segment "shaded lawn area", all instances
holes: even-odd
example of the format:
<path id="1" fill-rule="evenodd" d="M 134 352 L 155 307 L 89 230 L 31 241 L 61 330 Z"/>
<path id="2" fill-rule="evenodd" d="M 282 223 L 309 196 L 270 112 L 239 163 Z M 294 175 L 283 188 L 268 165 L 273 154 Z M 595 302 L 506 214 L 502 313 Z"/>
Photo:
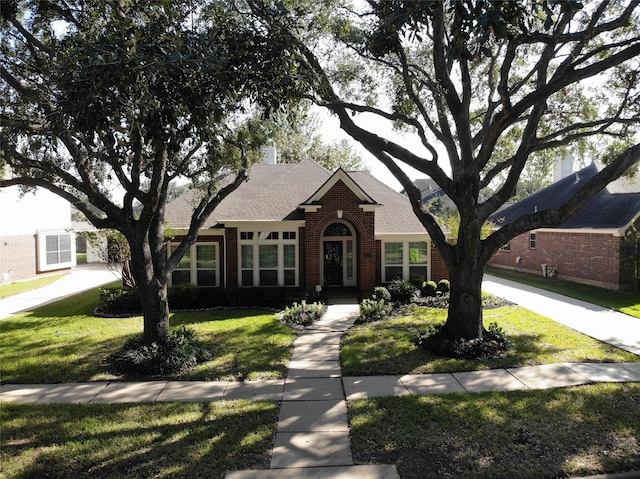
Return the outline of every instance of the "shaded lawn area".
<path id="1" fill-rule="evenodd" d="M 2 433 L 0 452 L 2 476 L 17 479 L 40 479 L 46 477 L 61 479 L 106 479 L 151 478 L 193 479 L 222 477 L 226 470 L 268 468 L 278 411 L 277 403 L 272 401 L 223 401 L 214 403 L 113 405 L 94 404 L 80 405 L 33 405 L 3 404 L 1 409 Z"/>
<path id="2" fill-rule="evenodd" d="M 457 478 L 534 479 L 581 476 L 611 472 L 621 472 L 640 469 L 640 383 L 602 384 L 563 389 L 396 397 L 356 400 L 349 404 L 352 447 L 355 463 L 396 463 L 401 479 Z"/>
<path id="3" fill-rule="evenodd" d="M 122 346 L 129 337 L 142 331 L 142 318 L 110 319 L 94 317 L 91 313 L 98 303 L 98 290 L 83 293 L 0 321 L 0 376 L 3 383 L 46 383 L 77 382 L 120 379 L 109 374 L 104 365 L 104 359 Z M 281 324 L 274 313 L 243 309 L 176 313 L 171 316 L 171 328 L 185 327 L 195 330 L 199 339 L 213 352 L 213 359 L 194 370 L 175 379 L 189 379 L 210 380 L 226 378 L 246 379 L 269 378 L 281 378 L 285 375 L 295 334 L 287 327 Z"/>
<path id="4" fill-rule="evenodd" d="M 621 312 L 634 317 L 640 318 L 640 294 L 632 292 L 625 292 L 605 289 L 594 286 L 558 279 L 557 277 L 545 278 L 540 275 L 536 275 L 524 272 L 487 267 L 486 273 L 499 277 L 525 284 L 605 307 Z"/>
<path id="5" fill-rule="evenodd" d="M 410 314 L 353 327 L 342 339 L 341 356 L 344 376 L 371 375 L 400 375 L 464 371 L 524 366 L 563 362 L 640 362 L 640 357 L 589 337 L 519 306 L 508 306 L 484 311 L 485 327 L 495 322 L 514 344 L 514 349 L 503 358 L 487 360 L 472 360 L 444 358 L 417 348 L 413 343 L 416 333 L 426 329 L 427 325 L 445 322 L 447 313 L 445 309 L 421 307 L 413 307 Z"/>

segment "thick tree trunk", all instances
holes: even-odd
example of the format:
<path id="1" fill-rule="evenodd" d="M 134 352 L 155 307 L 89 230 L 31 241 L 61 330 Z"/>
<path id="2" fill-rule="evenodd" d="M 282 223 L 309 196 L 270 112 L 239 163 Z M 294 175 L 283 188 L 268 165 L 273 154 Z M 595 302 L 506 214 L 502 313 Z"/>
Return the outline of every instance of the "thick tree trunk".
<path id="1" fill-rule="evenodd" d="M 144 341 L 147 346 L 155 342 L 162 345 L 166 344 L 169 332 L 168 279 L 162 274 L 156 274 L 150 246 L 146 239 L 135 243 L 129 239 L 131 250 L 131 271 L 136 283 L 142 303 L 144 324 Z M 156 258 L 156 263 L 161 263 L 164 258 Z"/>
<path id="2" fill-rule="evenodd" d="M 450 288 L 450 300 L 447 321 L 441 333 L 446 339 L 456 339 L 461 338 L 468 339 L 481 338 L 484 330 L 482 312 L 482 298 L 481 289 L 484 265 L 474 258 L 464 258 L 457 266 L 456 270 L 450 271 L 451 277 Z"/>

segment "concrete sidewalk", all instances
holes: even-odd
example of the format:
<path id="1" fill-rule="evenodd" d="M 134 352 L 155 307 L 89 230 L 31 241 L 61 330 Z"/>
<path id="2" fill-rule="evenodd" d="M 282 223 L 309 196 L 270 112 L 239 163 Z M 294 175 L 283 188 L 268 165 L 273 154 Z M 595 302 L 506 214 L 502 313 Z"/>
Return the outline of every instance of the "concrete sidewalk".
<path id="1" fill-rule="evenodd" d="M 77 266 L 58 280 L 44 287 L 29 291 L 0 300 L 0 320 L 13 315 L 19 312 L 32 310 L 37 307 L 57 301 L 81 292 L 96 288 L 115 281 L 119 280 L 119 276 L 107 268 L 106 264 L 92 263 Z"/>
<path id="2" fill-rule="evenodd" d="M 322 319 L 303 331 L 296 339 L 286 380 L 200 382 L 196 381 L 104 382 L 70 384 L 4 385 L 0 387 L 0 402 L 37 403 L 125 403 L 148 402 L 205 402 L 240 399 L 266 399 L 280 401 L 281 407 L 271 462 L 269 470 L 227 472 L 226 479 L 290 479 L 304 477 L 310 479 L 399 479 L 395 465 L 353 465 L 346 401 L 362 398 L 416 394 L 469 393 L 554 388 L 604 382 L 640 382 L 640 363 L 563 363 L 515 368 L 421 375 L 342 377 L 340 365 L 340 343 L 342 335 L 353 325 L 359 311 L 357 302 L 341 300 L 341 304 L 331 304 Z M 483 289 L 510 300 L 580 331 L 633 352 L 640 351 L 640 320 L 588 304 L 488 276 L 483 285 Z M 78 283 L 68 282 L 64 291 L 67 296 L 77 291 Z M 54 300 L 50 291 L 31 295 L 49 302 Z M 100 281 L 111 282 L 113 277 L 102 276 L 103 280 L 81 284 L 90 288 Z"/>
<path id="3" fill-rule="evenodd" d="M 640 355 L 640 319 L 603 307 L 504 279 L 489 275 L 485 275 L 482 287 L 484 291 L 506 299 L 537 313 L 552 319 L 577 331 L 635 354 Z"/>

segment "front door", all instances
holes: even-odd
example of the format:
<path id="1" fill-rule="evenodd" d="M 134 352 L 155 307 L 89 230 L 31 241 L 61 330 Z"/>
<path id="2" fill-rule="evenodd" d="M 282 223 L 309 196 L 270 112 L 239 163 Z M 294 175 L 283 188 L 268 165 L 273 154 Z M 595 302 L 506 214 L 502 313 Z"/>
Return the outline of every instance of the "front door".
<path id="1" fill-rule="evenodd" d="M 324 285 L 343 285 L 343 241 L 324 241 Z"/>

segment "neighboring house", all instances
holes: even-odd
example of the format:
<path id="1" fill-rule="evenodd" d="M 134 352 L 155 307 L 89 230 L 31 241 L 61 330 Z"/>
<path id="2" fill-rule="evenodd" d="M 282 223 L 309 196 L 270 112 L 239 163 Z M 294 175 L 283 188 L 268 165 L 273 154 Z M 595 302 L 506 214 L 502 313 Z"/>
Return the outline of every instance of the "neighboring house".
<path id="1" fill-rule="evenodd" d="M 0 188 L 0 281 L 5 282 L 31 278 L 46 272 L 68 269 L 76 265 L 75 236 L 71 229 L 70 203 L 47 190 L 41 189 L 21 195 L 19 187 Z"/>
<path id="2" fill-rule="evenodd" d="M 441 202 L 440 207 L 444 210 L 449 210 L 454 211 L 458 209 L 453 202 L 444 192 L 436 182 L 430 178 L 421 178 L 414 180 L 414 183 L 418 188 L 420 190 L 423 203 L 427 204 L 435 200 L 440 199 Z"/>
<path id="3" fill-rule="evenodd" d="M 87 220 L 83 213 L 72 205 L 71 207 L 72 227 L 76 235 L 76 249 L 77 253 L 86 253 L 86 263 L 107 263 L 107 254 L 108 242 L 106 236 L 101 234 L 97 228 Z M 102 213 L 98 210 L 93 208 L 98 213 Z M 92 238 L 88 239 L 90 235 Z"/>
<path id="4" fill-rule="evenodd" d="M 640 183 L 636 180 L 621 178 L 606 187 L 578 212 L 558 227 L 537 229 L 512 239 L 490 262 L 491 266 L 513 269 L 585 283 L 612 289 L 625 289 L 630 287 L 631 279 L 624 269 L 627 260 L 621 250 L 625 232 L 633 225 L 638 223 L 640 215 Z M 498 211 L 490 219 L 500 226 L 505 225 L 526 214 L 554 208 L 562 204 L 600 170 L 594 163 L 575 173 L 572 173 L 546 188 L 517 203 Z"/>
<path id="5" fill-rule="evenodd" d="M 446 277 L 446 269 L 423 226 L 414 215 L 407 198 L 363 171 L 347 172 L 339 168 L 333 174 L 309 159 L 295 164 L 277 164 L 273 159 L 251 166 L 248 180 L 221 202 L 200 232 L 197 242 L 173 273 L 172 282 L 227 287 L 279 286 L 311 291 L 318 287 L 352 287 L 368 293 L 376 286 L 398 278 L 409 280 L 441 279 Z M 188 227 L 192 211 L 197 201 L 197 190 L 192 190 L 167 205 L 166 220 L 175 241 L 179 240 Z M 169 241 L 169 248 L 176 247 Z"/>

